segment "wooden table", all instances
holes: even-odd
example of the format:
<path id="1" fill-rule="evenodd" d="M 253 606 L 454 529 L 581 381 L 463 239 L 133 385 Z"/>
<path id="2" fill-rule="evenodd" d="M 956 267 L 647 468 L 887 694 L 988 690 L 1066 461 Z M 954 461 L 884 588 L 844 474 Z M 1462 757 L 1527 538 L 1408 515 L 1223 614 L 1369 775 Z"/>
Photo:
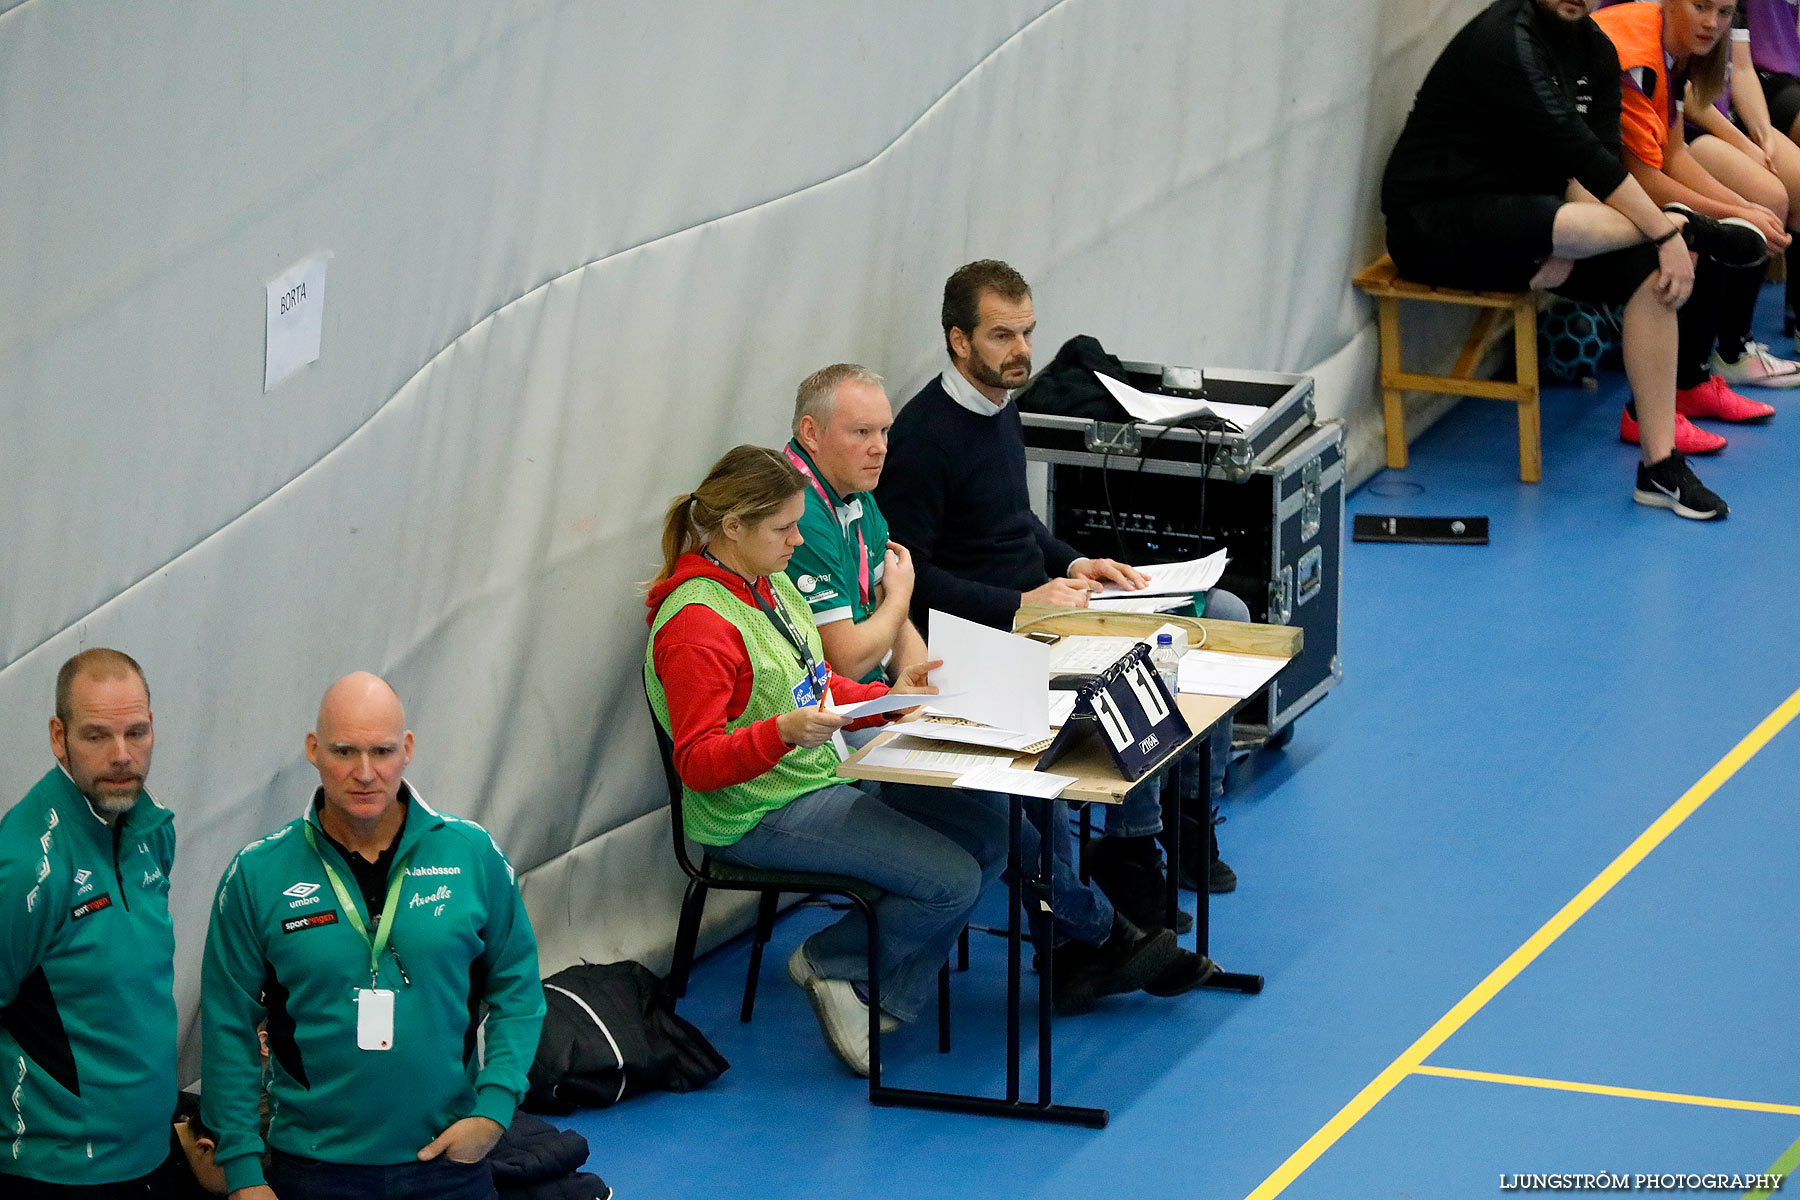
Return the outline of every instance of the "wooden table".
<path id="1" fill-rule="evenodd" d="M 1105 1127 L 1108 1110 L 1056 1104 L 1052 1098 L 1052 1011 L 1050 982 L 1054 970 L 1051 815 L 1053 800 L 1014 795 L 1009 815 L 1008 1026 L 1007 1090 L 1004 1098 L 908 1089 L 871 1088 L 872 1103 Z M 1141 637 L 1168 623 L 1187 628 L 1191 647 L 1205 634 L 1205 649 L 1292 659 L 1301 649 L 1302 631 L 1298 628 L 1170 617 L 1165 614 L 1116 613 L 1026 606 L 1015 617 L 1015 631 Z M 1175 699 L 1192 732 L 1189 738 L 1171 747 L 1156 768 L 1133 782 L 1122 779 L 1104 748 L 1094 738 L 1077 745 L 1057 761 L 1052 772 L 1076 778 L 1057 798 L 1065 802 L 1118 804 L 1195 745 L 1206 751 L 1210 729 L 1243 703 L 1233 698 L 1182 694 Z M 1032 942 L 1038 955 L 1038 1098 L 1021 1100 L 1022 895 L 1031 893 Z M 847 778 L 948 787 L 953 786 L 957 773 L 863 765 L 870 750 L 908 732 L 904 721 L 871 741 L 839 766 L 839 774 Z M 1165 809 L 1163 842 L 1168 859 L 1168 924 L 1173 927 L 1178 900 L 1181 825 L 1178 809 Z M 1040 831 L 1040 861 L 1032 874 L 1021 852 L 1021 824 L 1026 803 L 1034 807 L 1033 818 Z M 1261 976 L 1219 971 L 1205 986 L 1250 993 L 1261 992 Z M 1209 896 L 1201 880 L 1194 931 L 1197 953 L 1207 954 L 1209 934 Z M 1015 754 L 1012 767 L 1034 770 L 1038 754 Z M 997 753 L 980 747 L 965 747 L 972 752 Z"/>

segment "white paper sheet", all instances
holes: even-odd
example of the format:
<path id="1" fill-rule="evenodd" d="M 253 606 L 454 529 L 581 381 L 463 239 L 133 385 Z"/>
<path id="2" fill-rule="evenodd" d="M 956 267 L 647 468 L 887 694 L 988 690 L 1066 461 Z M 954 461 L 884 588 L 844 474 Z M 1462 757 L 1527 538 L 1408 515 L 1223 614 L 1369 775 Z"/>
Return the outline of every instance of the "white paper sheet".
<path id="1" fill-rule="evenodd" d="M 955 780 L 955 786 L 959 787 L 1054 799 L 1068 786 L 1076 782 L 1076 778 L 1044 772 L 1014 769 L 1006 766 L 992 766 L 969 771 Z"/>
<path id="2" fill-rule="evenodd" d="M 1171 611 L 1189 604 L 1189 597 L 1185 595 L 1146 595 L 1137 594 L 1103 595 L 1090 599 L 1089 608 L 1102 611 L 1152 613 Z"/>
<path id="3" fill-rule="evenodd" d="M 1119 402 L 1133 418 L 1144 422 L 1165 424 L 1197 412 L 1208 411 L 1233 423 L 1246 430 L 1266 414 L 1267 407 L 1169 396 L 1147 393 L 1096 371 L 1095 376 Z"/>
<path id="4" fill-rule="evenodd" d="M 1180 661 L 1179 688 L 1184 693 L 1246 698 L 1256 692 L 1286 665 L 1287 660 L 1274 657 L 1192 649 Z"/>
<path id="5" fill-rule="evenodd" d="M 1127 589 L 1115 584 L 1106 584 L 1099 597 L 1127 597 L 1142 598 L 1155 596 L 1204 592 L 1217 585 L 1229 560 L 1227 551 L 1221 550 L 1203 558 L 1159 564 L 1138 565 L 1137 569 L 1149 578 L 1149 585 L 1140 589 Z"/>
<path id="6" fill-rule="evenodd" d="M 929 615 L 930 652 L 945 664 L 931 674 L 942 693 L 933 700 L 932 709 L 1003 730 L 1023 734 L 1033 741 L 1049 736 L 1047 686 L 1051 648 L 1037 642 L 934 610 Z"/>
<path id="7" fill-rule="evenodd" d="M 941 691 L 935 695 L 903 694 L 892 692 L 862 702 L 846 704 L 827 703 L 826 711 L 836 715 L 855 719 L 903 709 L 918 707 L 928 702 L 934 702 L 951 697 Z"/>
<path id="8" fill-rule="evenodd" d="M 1050 690 L 1049 697 L 1050 704 L 1049 719 L 1051 726 L 1059 728 L 1066 723 L 1072 712 L 1077 696 L 1074 690 Z"/>
<path id="9" fill-rule="evenodd" d="M 866 766 L 960 773 L 988 766 L 1011 764 L 1012 757 L 969 753 L 945 750 L 900 737 L 869 750 L 862 761 Z"/>
<path id="10" fill-rule="evenodd" d="M 267 285 L 265 380 L 265 393 L 294 371 L 320 357 L 325 278 L 328 256 L 318 256 L 298 264 Z"/>

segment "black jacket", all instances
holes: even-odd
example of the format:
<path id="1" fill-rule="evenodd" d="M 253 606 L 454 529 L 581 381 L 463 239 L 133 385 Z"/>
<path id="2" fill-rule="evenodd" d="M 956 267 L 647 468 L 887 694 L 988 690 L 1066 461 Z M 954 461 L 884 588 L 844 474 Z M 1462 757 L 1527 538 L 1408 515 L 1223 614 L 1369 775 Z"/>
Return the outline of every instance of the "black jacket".
<path id="1" fill-rule="evenodd" d="M 1571 24 L 1541 10 L 1535 0 L 1497 0 L 1455 35 L 1425 78 L 1387 166 L 1382 189 L 1382 210 L 1389 215 L 1421 202 L 1470 193 L 1562 195 L 1572 178 L 1603 200 L 1628 176 L 1619 156 L 1621 93 L 1619 60 L 1610 40 L 1589 17 Z"/>
<path id="2" fill-rule="evenodd" d="M 535 1112 L 569 1112 L 578 1107 L 607 1107 L 628 1096 L 651 1088 L 684 1092 L 708 1085 L 730 1066 L 693 1025 L 671 1011 L 660 980 L 639 962 L 574 965 L 544 980 L 546 1014 L 536 1054 L 529 1072 L 530 1087 L 523 1106 Z"/>

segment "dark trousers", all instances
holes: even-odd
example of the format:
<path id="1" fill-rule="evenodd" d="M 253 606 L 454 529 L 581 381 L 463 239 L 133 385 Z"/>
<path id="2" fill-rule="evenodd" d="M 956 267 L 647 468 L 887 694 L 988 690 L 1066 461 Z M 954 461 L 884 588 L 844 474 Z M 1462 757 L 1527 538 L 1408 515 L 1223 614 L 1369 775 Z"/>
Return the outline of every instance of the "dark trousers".
<path id="1" fill-rule="evenodd" d="M 0 1173 L 0 1196 L 8 1200 L 168 1200 L 171 1196 L 168 1163 L 137 1179 L 107 1184 L 89 1185 L 70 1185 L 49 1183 Z"/>
<path id="2" fill-rule="evenodd" d="M 384 1166 L 365 1166 L 330 1163 L 274 1151 L 267 1172 L 268 1182 L 280 1200 L 491 1200 L 495 1195 L 490 1164 L 485 1160 L 472 1164 L 457 1163 L 442 1155 L 433 1160 Z"/>

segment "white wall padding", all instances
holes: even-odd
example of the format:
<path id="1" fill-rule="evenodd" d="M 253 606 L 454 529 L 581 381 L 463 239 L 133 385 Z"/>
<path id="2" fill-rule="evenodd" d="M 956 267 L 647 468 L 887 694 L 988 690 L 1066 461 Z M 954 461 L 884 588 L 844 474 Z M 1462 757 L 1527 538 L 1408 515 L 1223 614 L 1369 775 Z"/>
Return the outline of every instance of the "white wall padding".
<path id="1" fill-rule="evenodd" d="M 905 4 L 422 0 L 297 5 L 0 2 L 0 737 L 0 803 L 12 803 L 50 763 L 43 732 L 56 665 L 81 646 L 112 644 L 138 655 L 150 674 L 160 735 L 151 787 L 178 815 L 178 997 L 192 1014 L 207 896 L 232 851 L 297 810 L 311 785 L 300 745 L 323 687 L 348 669 L 373 668 L 396 683 L 419 741 L 412 779 L 435 804 L 486 823 L 520 866 L 547 963 L 630 956 L 665 962 L 680 885 L 667 849 L 663 788 L 638 684 L 646 624 L 635 582 L 652 573 L 663 506 L 732 443 L 781 439 L 796 381 L 827 361 L 860 360 L 887 374 L 897 403 L 940 366 L 937 299 L 948 270 L 975 256 L 1006 257 L 1035 283 L 1042 357 L 1079 331 L 1130 357 L 1301 371 L 1330 362 L 1327 410 L 1359 414 L 1371 401 L 1367 314 L 1346 279 L 1378 245 L 1372 183 L 1423 65 L 1474 3 L 1228 4 L 1218 0 L 918 0 Z M 264 283 L 315 253 L 331 253 L 321 361 L 262 394 Z"/>

